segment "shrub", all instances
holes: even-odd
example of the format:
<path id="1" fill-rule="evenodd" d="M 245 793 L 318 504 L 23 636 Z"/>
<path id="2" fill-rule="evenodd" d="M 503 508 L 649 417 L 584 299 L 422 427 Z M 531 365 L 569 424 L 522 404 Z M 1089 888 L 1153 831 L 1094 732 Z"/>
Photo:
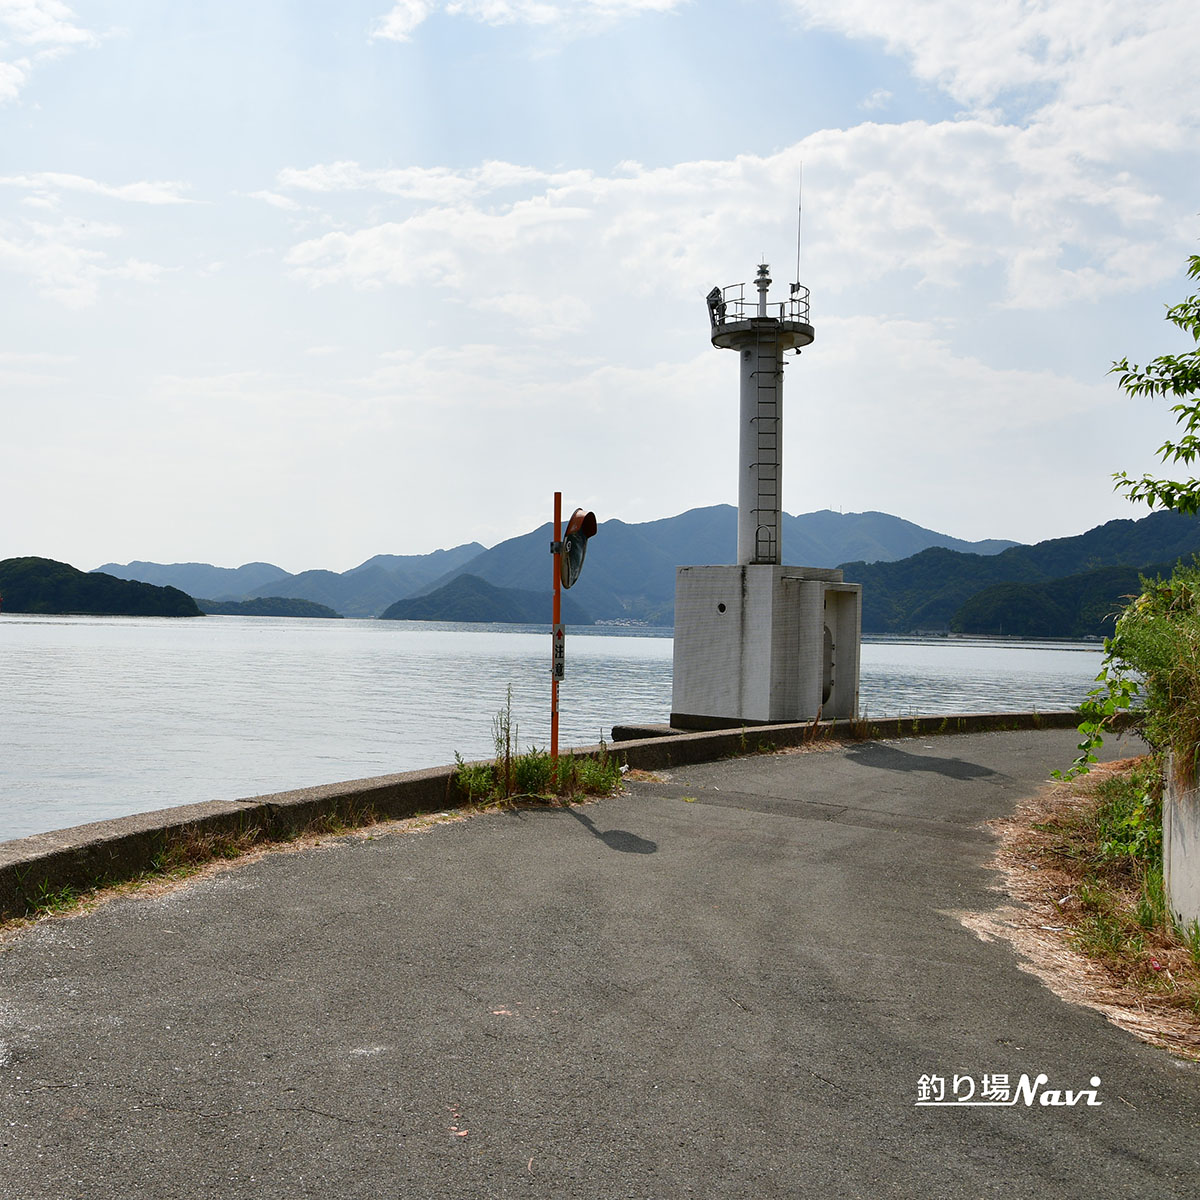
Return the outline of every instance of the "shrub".
<path id="1" fill-rule="evenodd" d="M 1087 770 L 1094 761 L 1106 728 L 1120 712 L 1133 712 L 1139 730 L 1160 757 L 1170 750 L 1179 765 L 1195 774 L 1200 746 L 1200 565 L 1178 566 L 1168 579 L 1142 580 L 1143 592 L 1119 614 L 1114 634 L 1105 641 L 1106 654 L 1096 685 L 1081 706 L 1079 755 L 1066 773 L 1055 772 L 1056 778 L 1070 778 Z"/>
<path id="2" fill-rule="evenodd" d="M 1144 581 L 1144 591 L 1119 617 L 1114 635 L 1108 642 L 1108 658 L 1119 674 L 1134 675 L 1142 703 L 1140 722 L 1145 737 L 1156 750 L 1172 750 L 1180 764 L 1192 765 L 1200 737 L 1200 567 L 1178 567 L 1168 580 Z"/>
<path id="3" fill-rule="evenodd" d="M 553 765 L 549 752 L 531 746 L 528 752 L 516 758 L 513 765 L 513 781 L 517 795 L 546 795 L 552 790 L 553 776 Z"/>
<path id="4" fill-rule="evenodd" d="M 471 802 L 490 799 L 494 797 L 497 791 L 497 780 L 493 763 L 467 763 L 456 751 L 455 756 L 456 762 L 455 783 Z"/>
<path id="5" fill-rule="evenodd" d="M 560 795 L 574 795 L 578 793 L 597 795 L 610 794 L 619 788 L 622 775 L 621 766 L 616 757 L 609 753 L 607 746 L 602 736 L 598 755 L 591 757 L 566 756 L 559 759 L 558 791 Z"/>

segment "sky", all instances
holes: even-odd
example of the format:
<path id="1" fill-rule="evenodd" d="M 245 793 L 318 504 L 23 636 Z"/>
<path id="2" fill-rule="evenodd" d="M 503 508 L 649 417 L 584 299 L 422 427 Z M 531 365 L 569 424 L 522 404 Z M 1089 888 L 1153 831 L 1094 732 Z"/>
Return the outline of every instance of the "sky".
<path id="1" fill-rule="evenodd" d="M 737 498 L 737 356 L 710 346 L 705 294 L 771 265 L 778 300 L 796 274 L 811 291 L 815 342 L 786 368 L 783 504 L 787 512 L 882 510 L 959 538 L 1035 541 L 1146 513 L 1113 492 L 1112 472 L 1158 471 L 1155 450 L 1176 428 L 1164 401 L 1125 396 L 1108 368 L 1192 348 L 1163 313 L 1190 293 L 1186 257 L 1200 251 L 1200 6 L 1193 0 L 502 0 L 204 0 L 0 0 L 0 558 L 38 554 L 90 569 L 106 562 L 271 562 L 290 571 L 351 568 L 375 554 L 418 554 L 475 540 L 488 546 L 550 520 L 554 490 L 603 520 L 646 521 Z"/>

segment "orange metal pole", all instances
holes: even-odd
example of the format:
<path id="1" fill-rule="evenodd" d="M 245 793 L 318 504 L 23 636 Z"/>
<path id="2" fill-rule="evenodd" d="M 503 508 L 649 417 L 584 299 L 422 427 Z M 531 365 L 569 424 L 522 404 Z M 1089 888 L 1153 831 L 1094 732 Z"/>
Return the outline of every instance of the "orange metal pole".
<path id="1" fill-rule="evenodd" d="M 553 770 L 557 779 L 558 744 L 559 740 L 559 681 L 552 668 L 551 744 L 550 748 Z M 553 571 L 552 638 L 561 622 L 561 586 L 560 553 L 552 554 Z M 562 536 L 561 521 L 561 491 L 554 493 L 554 542 L 560 545 Z M 552 639 L 552 655 L 554 648 Z"/>

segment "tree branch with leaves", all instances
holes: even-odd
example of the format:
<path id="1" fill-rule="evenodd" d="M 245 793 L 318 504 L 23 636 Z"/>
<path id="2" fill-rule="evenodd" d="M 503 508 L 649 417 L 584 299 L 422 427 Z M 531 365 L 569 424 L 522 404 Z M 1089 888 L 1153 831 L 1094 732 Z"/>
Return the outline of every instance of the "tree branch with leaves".
<path id="1" fill-rule="evenodd" d="M 1181 355 L 1162 355 L 1152 360 L 1143 368 L 1130 364 L 1127 358 L 1114 363 L 1110 373 L 1118 374 L 1121 388 L 1131 396 L 1185 397 L 1171 408 L 1183 432 L 1177 440 L 1168 440 L 1157 450 L 1163 464 L 1173 463 L 1191 467 L 1200 454 L 1200 296 L 1194 295 L 1167 310 L 1167 320 L 1193 338 L 1198 347 Z M 1124 491 L 1129 500 L 1188 514 L 1200 512 L 1200 482 L 1193 478 L 1182 481 L 1156 479 L 1146 474 L 1140 479 L 1132 479 L 1123 471 L 1114 474 L 1117 490 Z M 1200 279 L 1200 254 L 1189 257 L 1188 274 L 1192 279 Z"/>
<path id="2" fill-rule="evenodd" d="M 1143 592 L 1119 614 L 1114 635 L 1105 641 L 1105 656 L 1096 684 L 1081 705 L 1079 754 L 1067 772 L 1052 772 L 1055 778 L 1068 779 L 1087 771 L 1096 760 L 1106 729 L 1140 700 L 1139 727 L 1155 749 L 1174 749 L 1178 757 L 1196 767 L 1200 744 L 1200 568 L 1178 566 L 1169 580 L 1142 580 Z M 1192 337 L 1198 347 L 1183 354 L 1158 356 L 1142 368 L 1122 359 L 1111 367 L 1128 396 L 1179 397 L 1172 409 L 1182 433 L 1157 449 L 1161 462 L 1192 467 L 1200 456 L 1200 295 L 1194 295 L 1168 309 L 1167 320 Z M 1129 500 L 1190 515 L 1200 512 L 1200 479 L 1157 479 L 1147 474 L 1135 480 L 1122 471 L 1113 475 L 1116 490 L 1123 491 Z M 1200 255 L 1189 256 L 1187 275 L 1200 281 Z"/>

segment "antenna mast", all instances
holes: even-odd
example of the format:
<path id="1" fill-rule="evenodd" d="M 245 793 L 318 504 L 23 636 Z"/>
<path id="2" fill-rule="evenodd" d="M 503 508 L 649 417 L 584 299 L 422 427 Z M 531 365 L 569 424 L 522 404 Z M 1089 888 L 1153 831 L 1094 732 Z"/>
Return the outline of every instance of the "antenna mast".
<path id="1" fill-rule="evenodd" d="M 800 280 L 801 248 L 802 215 L 803 161 L 799 169 L 798 194 L 797 246 L 795 284 L 799 286 Z M 798 290 L 798 286 L 793 289 L 793 293 Z"/>

